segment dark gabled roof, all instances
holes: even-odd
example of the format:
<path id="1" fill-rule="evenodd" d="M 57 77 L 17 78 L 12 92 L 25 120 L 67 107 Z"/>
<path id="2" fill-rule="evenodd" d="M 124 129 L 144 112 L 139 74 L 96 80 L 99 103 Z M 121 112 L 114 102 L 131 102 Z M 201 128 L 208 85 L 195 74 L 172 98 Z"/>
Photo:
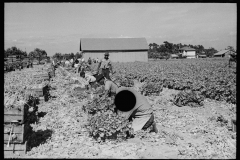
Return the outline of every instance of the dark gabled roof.
<path id="1" fill-rule="evenodd" d="M 214 54 L 214 56 L 217 55 L 222 55 L 230 51 L 228 50 L 223 50 L 221 51 L 220 51 Z"/>
<path id="2" fill-rule="evenodd" d="M 178 50 L 187 50 L 188 51 L 189 50 L 194 51 L 196 49 L 188 47 L 187 47 L 183 47 Z"/>
<path id="3" fill-rule="evenodd" d="M 80 51 L 107 51 L 126 50 L 146 50 L 146 52 L 149 48 L 147 42 L 145 38 L 81 38 L 80 41 Z"/>

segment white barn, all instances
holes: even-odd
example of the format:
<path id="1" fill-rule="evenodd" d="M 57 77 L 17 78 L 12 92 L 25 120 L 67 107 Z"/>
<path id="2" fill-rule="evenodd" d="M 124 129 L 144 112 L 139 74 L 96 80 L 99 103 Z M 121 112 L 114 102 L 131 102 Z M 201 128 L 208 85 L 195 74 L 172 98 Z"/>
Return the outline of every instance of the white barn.
<path id="1" fill-rule="evenodd" d="M 104 53 L 109 52 L 109 57 L 112 62 L 131 62 L 138 61 L 147 62 L 148 60 L 148 50 L 149 48 L 147 42 L 145 38 L 81 38 L 80 41 L 80 51 L 82 51 L 84 59 L 87 60 L 90 56 L 91 60 L 92 58 L 96 59 L 96 58 L 100 59 L 104 58 Z"/>

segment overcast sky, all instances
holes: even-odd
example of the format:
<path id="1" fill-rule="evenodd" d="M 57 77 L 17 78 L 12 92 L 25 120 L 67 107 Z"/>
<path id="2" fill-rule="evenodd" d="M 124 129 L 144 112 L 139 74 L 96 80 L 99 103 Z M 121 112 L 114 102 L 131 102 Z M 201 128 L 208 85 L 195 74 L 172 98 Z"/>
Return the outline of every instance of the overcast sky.
<path id="1" fill-rule="evenodd" d="M 218 50 L 223 49 L 230 45 L 236 49 L 237 19 L 237 7 L 236 3 L 5 3 L 4 8 L 4 45 L 5 49 L 15 46 L 21 50 L 29 52 L 37 48 L 45 50 L 50 56 L 58 52 L 62 53 L 79 52 L 80 38 L 92 38 L 145 37 L 148 43 L 152 43 L 163 44 L 164 40 L 175 44 L 179 43 L 197 45 L 203 45 L 206 49 L 213 47 Z"/>

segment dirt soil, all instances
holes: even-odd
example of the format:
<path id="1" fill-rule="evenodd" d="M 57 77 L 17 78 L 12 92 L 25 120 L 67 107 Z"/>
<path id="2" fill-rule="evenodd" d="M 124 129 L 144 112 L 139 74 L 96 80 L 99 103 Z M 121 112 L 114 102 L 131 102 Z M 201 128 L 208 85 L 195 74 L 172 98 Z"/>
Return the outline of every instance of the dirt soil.
<path id="1" fill-rule="evenodd" d="M 84 102 L 69 95 L 72 89 L 70 85 L 65 85 L 66 81 L 57 70 L 56 75 L 51 85 L 56 88 L 50 92 L 56 98 L 39 105 L 39 112 L 43 112 L 47 114 L 40 118 L 39 122 L 32 125 L 35 132 L 44 132 L 51 131 L 51 135 L 44 141 L 32 148 L 24 158 L 89 158 L 134 159 L 182 159 L 189 158 L 198 159 L 203 158 L 226 159 L 232 159 L 236 158 L 236 132 L 232 131 L 231 119 L 236 119 L 236 105 L 216 101 L 207 99 L 204 102 L 204 106 L 197 108 L 192 108 L 188 106 L 178 107 L 172 104 L 173 95 L 178 93 L 179 91 L 164 88 L 159 96 L 146 97 L 154 109 L 155 119 L 159 130 L 158 134 L 152 133 L 150 137 L 141 139 L 137 138 L 128 139 L 127 141 L 117 143 L 110 141 L 100 144 L 93 140 L 82 126 L 86 121 L 86 115 L 82 114 L 81 107 Z M 139 88 L 141 84 L 135 82 L 135 89 Z"/>

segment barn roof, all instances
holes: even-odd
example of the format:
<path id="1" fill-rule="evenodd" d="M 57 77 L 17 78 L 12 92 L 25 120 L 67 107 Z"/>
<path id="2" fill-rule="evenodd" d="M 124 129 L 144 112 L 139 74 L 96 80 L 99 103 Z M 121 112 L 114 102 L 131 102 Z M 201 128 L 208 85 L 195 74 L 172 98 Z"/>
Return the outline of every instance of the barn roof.
<path id="1" fill-rule="evenodd" d="M 191 50 L 192 51 L 196 49 L 188 47 L 187 47 L 183 47 L 178 50 L 188 50 L 186 51 Z"/>
<path id="2" fill-rule="evenodd" d="M 81 38 L 80 41 L 80 51 L 107 51 L 126 50 L 143 50 L 147 51 L 149 48 L 147 42 L 145 38 Z"/>
<path id="3" fill-rule="evenodd" d="M 222 55 L 228 52 L 230 50 L 224 50 L 220 51 L 214 54 L 214 56 L 217 55 Z"/>

